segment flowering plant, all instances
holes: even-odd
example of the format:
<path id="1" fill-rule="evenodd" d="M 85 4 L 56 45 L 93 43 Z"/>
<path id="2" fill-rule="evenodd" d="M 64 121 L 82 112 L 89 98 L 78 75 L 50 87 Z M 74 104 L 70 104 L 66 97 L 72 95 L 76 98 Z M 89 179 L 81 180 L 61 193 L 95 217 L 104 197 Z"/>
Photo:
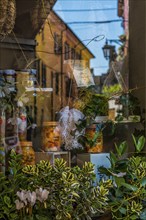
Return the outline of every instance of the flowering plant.
<path id="1" fill-rule="evenodd" d="M 27 220 L 54 220 L 58 219 L 65 220 L 73 219 L 71 220 L 91 219 L 93 215 L 106 212 L 108 204 L 108 193 L 111 186 L 111 179 L 105 182 L 103 181 L 98 184 L 95 184 L 95 180 L 94 167 L 92 163 L 85 163 L 82 170 L 78 166 L 71 168 L 66 166 L 66 162 L 62 159 L 56 159 L 53 166 L 47 161 L 41 161 L 37 165 L 22 167 L 20 161 L 21 157 L 13 151 L 11 152 L 10 171 L 10 176 L 0 176 L 0 219 Z"/>
<path id="2" fill-rule="evenodd" d="M 78 110 L 74 108 L 70 109 L 69 110 L 69 106 L 64 107 L 66 108 L 61 109 L 61 110 L 59 113 L 60 117 L 59 120 L 59 124 L 58 128 L 60 132 L 62 141 L 64 145 L 65 150 L 70 150 L 79 148 L 82 149 L 82 145 L 78 142 L 79 137 L 84 133 L 84 129 L 82 129 L 79 133 L 78 129 L 78 125 L 80 124 L 84 117 L 84 114 Z"/>

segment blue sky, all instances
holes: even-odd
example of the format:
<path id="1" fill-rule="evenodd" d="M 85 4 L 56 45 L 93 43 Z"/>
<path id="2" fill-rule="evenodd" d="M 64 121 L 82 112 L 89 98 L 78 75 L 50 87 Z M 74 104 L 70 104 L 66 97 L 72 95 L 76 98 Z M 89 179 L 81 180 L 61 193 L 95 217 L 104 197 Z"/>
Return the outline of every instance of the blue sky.
<path id="1" fill-rule="evenodd" d="M 77 22 L 81 21 L 85 22 L 94 21 L 103 21 L 118 20 L 122 19 L 117 16 L 117 0 L 58 0 L 55 5 L 54 9 L 56 12 L 66 23 L 71 22 Z M 105 23 L 99 24 L 95 23 L 87 24 L 68 24 L 70 27 L 74 32 L 84 43 L 86 46 L 87 41 L 84 42 L 84 40 L 89 39 L 91 39 L 98 35 L 103 35 L 105 39 L 97 38 L 101 40 L 99 41 L 92 41 L 88 46 L 91 52 L 95 55 L 95 60 L 94 58 L 91 62 L 91 68 L 94 68 L 94 74 L 97 75 L 101 75 L 102 73 L 106 73 L 106 72 L 108 68 L 108 61 L 106 61 L 103 55 L 102 47 L 106 44 L 105 43 L 106 38 L 109 39 L 118 39 L 119 35 L 123 34 L 123 29 L 121 25 L 121 22 L 112 22 L 110 23 Z M 75 12 L 73 11 L 62 11 L 64 10 L 79 10 Z M 115 45 L 118 49 L 118 45 L 114 43 L 111 44 Z M 86 11 L 81 11 L 84 10 Z"/>

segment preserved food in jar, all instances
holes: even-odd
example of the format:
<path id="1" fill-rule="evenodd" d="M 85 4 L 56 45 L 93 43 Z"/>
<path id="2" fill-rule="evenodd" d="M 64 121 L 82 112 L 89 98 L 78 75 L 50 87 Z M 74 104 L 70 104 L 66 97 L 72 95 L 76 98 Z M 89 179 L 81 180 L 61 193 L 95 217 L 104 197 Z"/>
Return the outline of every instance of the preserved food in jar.
<path id="1" fill-rule="evenodd" d="M 60 149 L 60 133 L 58 129 L 57 128 L 57 122 L 53 122 L 53 121 L 51 122 L 45 122 L 43 123 L 42 138 L 42 147 L 44 151 L 59 151 Z"/>
<path id="2" fill-rule="evenodd" d="M 27 141 L 23 142 L 20 142 L 20 145 L 22 149 L 22 163 L 25 165 L 34 165 L 35 163 L 35 153 L 32 146 L 32 142 L 28 142 Z"/>

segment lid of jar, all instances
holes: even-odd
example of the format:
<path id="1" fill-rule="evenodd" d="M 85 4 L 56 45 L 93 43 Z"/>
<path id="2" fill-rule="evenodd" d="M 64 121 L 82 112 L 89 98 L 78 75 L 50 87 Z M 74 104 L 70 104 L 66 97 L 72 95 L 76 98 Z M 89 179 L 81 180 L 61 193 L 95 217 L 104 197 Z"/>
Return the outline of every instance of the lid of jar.
<path id="1" fill-rule="evenodd" d="M 48 122 L 43 122 L 43 126 L 57 126 L 58 124 L 58 122 L 56 121 L 50 121 Z"/>
<path id="2" fill-rule="evenodd" d="M 23 141 L 21 142 L 20 143 L 20 144 L 23 148 L 23 146 L 27 147 L 32 146 L 32 142 L 27 141 Z"/>
<path id="3" fill-rule="evenodd" d="M 28 73 L 34 75 L 36 75 L 37 71 L 36 69 L 20 69 L 22 70 L 17 70 L 18 74 L 20 72 L 24 73 Z"/>
<path id="4" fill-rule="evenodd" d="M 29 75 L 29 71 L 21 70 L 20 71 L 16 71 L 17 74 L 22 74 Z"/>
<path id="5" fill-rule="evenodd" d="M 3 70 L 3 73 L 7 75 L 14 75 L 15 74 L 15 70 L 11 69 L 5 69 L 7 70 Z"/>

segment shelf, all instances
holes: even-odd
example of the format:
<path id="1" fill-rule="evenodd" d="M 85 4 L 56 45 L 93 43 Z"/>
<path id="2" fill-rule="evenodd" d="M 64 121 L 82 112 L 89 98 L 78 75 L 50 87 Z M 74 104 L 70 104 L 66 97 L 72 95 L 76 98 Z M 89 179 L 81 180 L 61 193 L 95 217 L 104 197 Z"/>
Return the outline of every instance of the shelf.
<path id="1" fill-rule="evenodd" d="M 53 165 L 55 161 L 55 159 L 59 158 L 63 158 L 67 163 L 67 166 L 70 166 L 71 163 L 70 160 L 71 162 L 70 157 L 70 152 L 66 151 L 60 151 L 52 152 L 54 151 L 50 152 L 52 151 L 48 152 L 35 152 L 35 157 L 36 163 L 39 163 L 41 160 L 50 161 L 51 164 Z"/>

